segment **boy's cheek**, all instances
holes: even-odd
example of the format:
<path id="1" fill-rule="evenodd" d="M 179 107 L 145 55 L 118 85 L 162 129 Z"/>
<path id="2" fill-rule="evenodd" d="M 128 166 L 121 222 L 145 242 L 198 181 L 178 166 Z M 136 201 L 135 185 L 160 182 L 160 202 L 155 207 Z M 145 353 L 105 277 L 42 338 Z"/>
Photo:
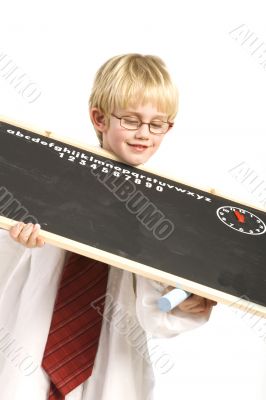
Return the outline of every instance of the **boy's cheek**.
<path id="1" fill-rule="evenodd" d="M 162 142 L 163 138 L 162 136 L 162 138 L 158 138 L 158 141 L 154 143 L 153 149 L 155 150 L 153 151 L 157 151 L 159 148 Z"/>

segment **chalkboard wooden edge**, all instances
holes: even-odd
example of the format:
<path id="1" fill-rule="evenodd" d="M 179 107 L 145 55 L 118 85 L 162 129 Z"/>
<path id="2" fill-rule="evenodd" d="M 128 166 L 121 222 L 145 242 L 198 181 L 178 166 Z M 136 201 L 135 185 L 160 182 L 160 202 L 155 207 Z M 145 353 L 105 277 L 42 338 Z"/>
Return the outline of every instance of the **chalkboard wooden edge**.
<path id="1" fill-rule="evenodd" d="M 266 317 L 266 307 L 251 302 L 243 296 L 243 298 L 240 298 L 186 279 L 177 276 L 137 262 L 96 248 L 88 245 L 77 242 L 41 229 L 40 232 L 40 237 L 44 239 L 45 242 L 65 250 L 77 253 L 128 271 L 165 284 L 182 289 L 225 305 L 237 308 L 248 313 L 256 314 L 257 316 Z M 18 222 L 2 216 L 0 216 L 0 227 L 6 230 L 8 230 Z"/>
<path id="2" fill-rule="evenodd" d="M 39 128 L 31 126 L 21 121 L 16 120 L 0 115 L 0 121 L 13 125 L 20 128 L 25 129 L 46 137 L 52 138 L 59 141 L 81 149 L 98 155 L 104 157 L 120 162 L 122 161 L 110 152 L 101 148 L 94 147 L 87 144 L 83 142 L 76 141 L 69 137 L 60 136 L 50 131 L 43 130 Z M 154 168 L 149 168 L 142 165 L 138 166 L 134 166 L 134 168 L 151 173 L 156 175 L 176 182 L 182 184 L 192 187 L 195 189 L 201 190 L 211 194 L 215 196 L 221 197 L 227 201 L 232 201 L 251 208 L 261 211 L 265 213 L 266 211 L 264 208 L 258 206 L 241 199 L 242 198 L 231 198 L 228 194 L 221 191 L 212 187 L 196 186 L 192 183 L 183 180 L 171 175 L 162 172 Z"/>

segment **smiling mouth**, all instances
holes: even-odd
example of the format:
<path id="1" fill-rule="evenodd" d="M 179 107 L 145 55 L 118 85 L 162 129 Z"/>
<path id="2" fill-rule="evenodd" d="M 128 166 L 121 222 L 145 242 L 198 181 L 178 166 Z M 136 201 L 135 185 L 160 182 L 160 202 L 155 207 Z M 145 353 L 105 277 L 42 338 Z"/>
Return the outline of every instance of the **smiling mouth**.
<path id="1" fill-rule="evenodd" d="M 134 148 L 139 150 L 143 150 L 149 147 L 149 146 L 137 144 L 133 145 L 135 144 L 129 144 L 128 142 L 128 145 Z"/>

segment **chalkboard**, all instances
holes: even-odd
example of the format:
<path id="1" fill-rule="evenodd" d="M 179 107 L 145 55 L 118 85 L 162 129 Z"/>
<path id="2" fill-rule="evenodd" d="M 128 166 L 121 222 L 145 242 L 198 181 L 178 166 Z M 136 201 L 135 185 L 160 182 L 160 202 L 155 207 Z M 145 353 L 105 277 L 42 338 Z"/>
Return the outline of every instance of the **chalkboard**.
<path id="1" fill-rule="evenodd" d="M 242 307 L 250 301 L 254 306 L 252 310 L 266 316 L 266 212 L 173 180 L 144 168 L 137 168 L 122 163 L 105 151 L 74 143 L 69 139 L 57 138 L 54 134 L 34 130 L 2 118 L 0 125 L 0 215 L 0 225 L 7 230 L 17 220 L 40 223 L 42 236 L 48 242 L 107 263 L 204 296 L 228 304 L 234 303 Z"/>

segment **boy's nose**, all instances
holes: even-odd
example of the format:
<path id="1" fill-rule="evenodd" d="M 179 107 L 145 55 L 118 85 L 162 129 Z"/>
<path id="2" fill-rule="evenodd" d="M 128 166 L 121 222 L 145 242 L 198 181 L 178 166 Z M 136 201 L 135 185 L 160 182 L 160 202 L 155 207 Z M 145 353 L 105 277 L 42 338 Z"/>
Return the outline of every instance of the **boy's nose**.
<path id="1" fill-rule="evenodd" d="M 148 138 L 150 133 L 149 130 L 149 125 L 147 124 L 142 124 L 136 132 L 136 137 L 141 138 Z"/>

